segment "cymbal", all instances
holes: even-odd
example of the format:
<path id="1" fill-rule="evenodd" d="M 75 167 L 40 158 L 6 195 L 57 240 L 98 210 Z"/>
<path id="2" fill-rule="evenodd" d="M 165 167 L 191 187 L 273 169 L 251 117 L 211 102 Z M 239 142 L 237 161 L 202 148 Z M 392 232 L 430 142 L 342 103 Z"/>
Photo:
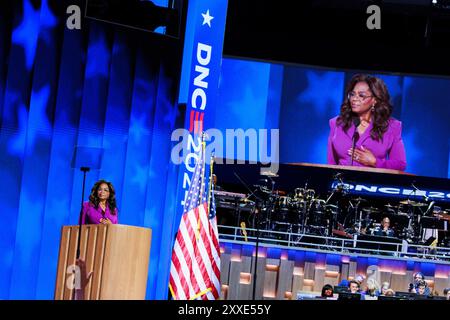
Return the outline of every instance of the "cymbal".
<path id="1" fill-rule="evenodd" d="M 365 202 L 367 202 L 367 200 L 363 198 L 359 197 L 358 198 L 352 199 L 352 201 Z"/>
<path id="2" fill-rule="evenodd" d="M 264 168 L 261 168 L 260 175 L 262 176 L 275 177 L 279 177 L 279 175 L 269 170 L 261 170 Z"/>
<path id="3" fill-rule="evenodd" d="M 362 210 L 367 212 L 374 213 L 380 212 L 380 209 L 373 207 L 366 207 L 368 208 L 363 208 Z"/>
<path id="4" fill-rule="evenodd" d="M 398 208 L 398 206 L 393 206 L 390 204 L 385 205 L 383 206 L 386 207 L 388 210 L 391 209 L 393 210 Z"/>
<path id="5" fill-rule="evenodd" d="M 413 206 L 418 207 L 426 207 L 429 205 L 425 203 L 416 202 Z"/>
<path id="6" fill-rule="evenodd" d="M 398 202 L 403 205 L 420 206 L 427 206 L 427 204 L 419 202 L 417 202 L 409 200 L 405 200 Z"/>

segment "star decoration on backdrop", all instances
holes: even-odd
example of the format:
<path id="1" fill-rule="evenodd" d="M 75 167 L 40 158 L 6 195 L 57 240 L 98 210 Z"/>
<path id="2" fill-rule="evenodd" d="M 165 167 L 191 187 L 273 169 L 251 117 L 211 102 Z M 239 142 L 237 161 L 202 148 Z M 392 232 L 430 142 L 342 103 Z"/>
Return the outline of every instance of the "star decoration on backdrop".
<path id="1" fill-rule="evenodd" d="M 48 5 L 49 0 L 45 0 L 42 2 L 41 11 L 41 16 L 39 34 L 46 43 L 48 45 L 52 45 L 53 40 L 50 31 L 50 29 L 54 28 L 57 25 L 58 21 L 54 14 L 52 12 Z"/>
<path id="2" fill-rule="evenodd" d="M 22 105 L 18 112 L 19 128 L 19 134 L 14 138 L 10 140 L 9 149 L 12 154 L 20 155 L 26 149 L 31 152 L 35 146 L 36 140 L 39 136 L 47 139 L 51 139 L 51 134 L 52 126 L 46 114 L 48 101 L 50 96 L 50 89 L 49 85 L 47 85 L 37 92 L 33 92 L 30 101 L 30 111 L 27 112 L 26 107 Z"/>
<path id="3" fill-rule="evenodd" d="M 12 88 L 8 90 L 7 90 L 4 95 L 4 105 L 7 106 L 11 106 L 13 111 L 14 110 L 18 110 L 17 109 L 21 102 L 21 99 L 22 95 L 16 90 Z M 5 116 L 6 121 L 11 122 L 9 121 L 14 121 L 13 114 L 8 112 Z"/>
<path id="4" fill-rule="evenodd" d="M 52 126 L 47 116 L 47 106 L 50 95 L 50 86 L 47 85 L 40 90 L 31 94 L 30 107 L 30 111 L 22 104 L 18 111 L 19 133 L 14 138 L 9 141 L 9 153 L 17 155 L 21 155 L 25 149 L 32 150 L 36 142 L 38 136 L 42 137 L 46 139 L 51 139 L 52 130 Z"/>
<path id="5" fill-rule="evenodd" d="M 29 0 L 24 1 L 23 15 L 21 24 L 17 26 L 14 30 L 12 34 L 12 43 L 19 45 L 24 48 L 26 61 L 26 66 L 28 70 L 31 70 L 35 57 L 36 51 L 37 41 L 39 26 L 40 14 L 39 9 L 34 10 L 32 5 Z"/>
<path id="6" fill-rule="evenodd" d="M 342 85 L 343 76 L 341 73 L 308 71 L 306 74 L 308 85 L 303 91 L 298 94 L 297 99 L 299 102 L 312 104 L 311 105 L 315 108 L 317 112 L 322 114 L 326 113 L 328 105 L 336 106 L 340 106 L 343 93 L 341 83 Z"/>
<path id="7" fill-rule="evenodd" d="M 8 152 L 9 154 L 21 157 L 23 154 L 25 148 L 28 120 L 28 113 L 27 109 L 25 105 L 21 104 L 18 108 L 18 127 L 17 134 L 8 141 Z"/>
<path id="8" fill-rule="evenodd" d="M 167 124 L 167 126 L 171 129 L 175 127 L 175 124 L 176 120 L 180 115 L 179 111 L 177 106 L 172 105 L 169 101 L 165 99 L 165 101 L 163 101 L 162 105 L 164 109 L 164 113 L 163 122 Z"/>
<path id="9" fill-rule="evenodd" d="M 203 22 L 202 25 L 203 25 L 207 24 L 211 29 L 211 20 L 215 18 L 214 17 L 210 15 L 209 8 L 206 13 L 202 13 L 203 18 Z"/>
<path id="10" fill-rule="evenodd" d="M 135 184 L 139 187 L 141 193 L 144 195 L 147 184 L 148 169 L 146 166 L 142 166 L 138 164 L 136 164 L 134 168 L 135 173 L 130 181 Z"/>
<path id="11" fill-rule="evenodd" d="M 39 134 L 50 138 L 51 134 L 52 126 L 47 116 L 47 107 L 50 96 L 50 86 L 46 85 L 38 91 L 32 93 L 30 104 L 30 114 L 31 118 L 29 120 L 28 138 L 30 145 L 29 147 L 34 145 L 37 134 Z"/>
<path id="12" fill-rule="evenodd" d="M 136 144 L 140 144 L 141 140 L 144 136 L 148 136 L 150 133 L 148 129 L 146 128 L 146 124 L 147 118 L 145 114 L 143 114 L 139 117 L 133 116 L 130 121 L 129 135 L 133 140 Z"/>
<path id="13" fill-rule="evenodd" d="M 251 85 L 247 85 L 242 89 L 240 94 L 232 99 L 226 104 L 227 112 L 233 117 L 238 117 L 241 112 L 244 106 L 250 110 L 255 110 L 259 108 L 266 103 L 264 99 L 265 97 L 254 90 Z M 246 118 L 242 120 L 241 124 L 244 128 L 252 124 L 250 123 L 256 119 L 254 117 L 250 119 Z M 262 118 L 258 116 L 258 119 L 262 119 Z"/>
<path id="14" fill-rule="evenodd" d="M 86 71 L 86 78 L 92 78 L 97 76 L 108 77 L 109 73 L 109 58 L 110 54 L 109 49 L 105 40 L 103 36 L 98 36 L 96 40 L 91 44 L 89 46 L 88 51 Z"/>

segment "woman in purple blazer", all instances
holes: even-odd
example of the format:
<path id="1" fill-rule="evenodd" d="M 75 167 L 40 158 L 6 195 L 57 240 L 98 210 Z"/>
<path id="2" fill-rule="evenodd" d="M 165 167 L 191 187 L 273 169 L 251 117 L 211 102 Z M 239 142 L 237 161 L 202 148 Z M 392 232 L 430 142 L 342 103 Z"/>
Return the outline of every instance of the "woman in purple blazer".
<path id="1" fill-rule="evenodd" d="M 393 108 L 390 102 L 390 95 L 384 82 L 378 78 L 362 74 L 353 76 L 346 88 L 345 100 L 342 105 L 340 115 L 330 120 L 330 132 L 328 140 L 328 147 L 327 158 L 329 164 L 360 166 L 393 169 L 402 171 L 406 170 L 406 158 L 404 146 L 401 135 L 402 125 L 400 121 L 391 118 Z M 352 145 L 356 141 L 354 151 Z"/>
<path id="2" fill-rule="evenodd" d="M 118 224 L 118 211 L 116 203 L 114 186 L 110 182 L 103 180 L 99 180 L 94 184 L 89 197 L 89 201 L 84 203 L 81 218 L 82 219 L 81 224 Z"/>

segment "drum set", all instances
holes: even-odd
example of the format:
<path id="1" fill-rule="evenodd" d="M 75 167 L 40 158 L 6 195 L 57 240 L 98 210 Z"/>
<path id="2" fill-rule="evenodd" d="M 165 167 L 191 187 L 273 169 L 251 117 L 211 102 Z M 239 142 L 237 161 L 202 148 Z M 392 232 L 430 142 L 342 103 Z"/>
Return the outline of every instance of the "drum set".
<path id="1" fill-rule="evenodd" d="M 325 236 L 333 236 L 337 234 L 350 236 L 356 233 L 368 235 L 393 237 L 406 240 L 410 243 L 418 243 L 423 240 L 421 218 L 429 214 L 430 204 L 408 200 L 400 201 L 397 205 L 386 204 L 376 207 L 369 205 L 369 201 L 363 198 L 347 199 L 347 203 L 331 203 L 327 200 L 319 198 L 314 189 L 300 187 L 289 193 L 279 190 L 272 191 L 265 189 L 268 194 L 258 218 L 260 230 L 266 230 L 293 233 L 304 233 Z M 386 216 L 390 219 L 390 226 L 388 230 L 383 230 L 382 221 Z"/>
<path id="2" fill-rule="evenodd" d="M 326 236 L 331 235 L 332 223 L 337 214 L 337 205 L 327 204 L 325 200 L 316 197 L 316 193 L 315 189 L 297 188 L 291 194 L 278 190 L 271 193 L 261 210 L 263 219 L 260 219 L 260 225 L 261 229 L 285 232 L 304 233 L 312 233 Z"/>

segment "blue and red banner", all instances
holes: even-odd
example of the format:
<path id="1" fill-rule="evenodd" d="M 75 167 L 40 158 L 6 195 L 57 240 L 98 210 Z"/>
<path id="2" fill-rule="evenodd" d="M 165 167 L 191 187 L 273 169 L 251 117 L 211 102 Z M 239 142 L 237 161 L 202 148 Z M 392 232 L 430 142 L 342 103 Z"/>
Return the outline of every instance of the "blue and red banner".
<path id="1" fill-rule="evenodd" d="M 180 154 L 183 161 L 179 164 L 179 170 L 176 203 L 174 207 L 176 211 L 175 218 L 172 228 L 173 242 L 175 238 L 180 225 L 184 207 L 192 181 L 193 174 L 202 146 L 202 133 L 214 124 L 216 110 L 219 111 L 217 98 L 221 68 L 224 37 L 228 0 L 191 0 L 188 5 L 187 23 L 186 28 L 179 102 L 186 104 L 184 129 L 182 135 L 176 134 L 176 143 L 182 142 L 183 150 Z M 208 186 L 209 166 L 206 166 L 204 176 L 206 185 Z M 181 159 L 172 159 L 175 163 Z M 208 157 L 205 163 L 209 163 Z"/>
<path id="2" fill-rule="evenodd" d="M 214 122 L 216 109 L 218 110 L 217 102 L 219 81 L 221 66 L 227 7 L 227 0 L 189 1 L 184 57 L 182 81 L 189 79 L 188 85 L 181 83 L 181 90 L 187 86 L 185 128 L 189 133 L 189 137 L 184 137 L 186 152 L 180 173 L 177 211 L 181 217 L 184 200 L 189 189 L 191 177 L 195 166 L 195 160 L 201 146 L 201 133 L 211 127 Z M 180 99 L 184 94 L 180 91 Z"/>

